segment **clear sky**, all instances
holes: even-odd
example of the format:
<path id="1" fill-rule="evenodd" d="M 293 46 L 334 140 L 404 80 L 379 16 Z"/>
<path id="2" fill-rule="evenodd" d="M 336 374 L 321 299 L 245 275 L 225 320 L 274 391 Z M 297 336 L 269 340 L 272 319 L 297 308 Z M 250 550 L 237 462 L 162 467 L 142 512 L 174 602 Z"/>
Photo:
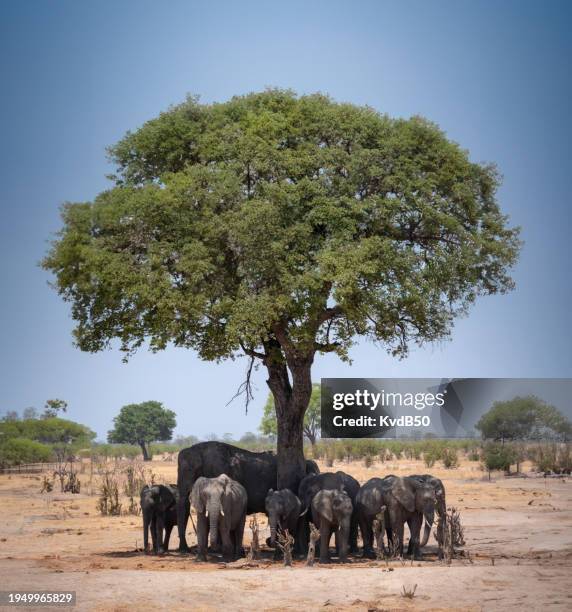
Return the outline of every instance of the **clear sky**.
<path id="1" fill-rule="evenodd" d="M 72 347 L 70 309 L 48 286 L 49 275 L 36 266 L 60 224 L 58 206 L 65 201 L 89 200 L 109 185 L 105 147 L 192 92 L 205 101 L 219 101 L 268 86 L 290 87 L 301 93 L 323 91 L 338 100 L 368 105 L 394 116 L 421 114 L 438 123 L 450 137 L 469 150 L 474 161 L 496 161 L 505 179 L 498 198 L 514 224 L 521 225 L 525 246 L 514 274 L 518 287 L 511 295 L 482 298 L 467 317 L 457 322 L 450 342 L 414 350 L 407 360 L 395 361 L 381 347 L 363 342 L 353 350 L 351 367 L 331 357 L 317 359 L 313 376 L 388 377 L 572 377 L 570 317 L 571 290 L 572 96 L 572 3 L 565 1 L 335 1 L 241 2 L 203 1 L 40 2 L 3 0 L 0 7 L 1 129 L 0 171 L 2 176 L 0 252 L 1 279 L 0 412 L 34 406 L 41 409 L 46 399 L 56 397 L 69 401 L 69 417 L 90 425 L 103 439 L 121 405 L 156 398 L 178 414 L 177 434 L 240 433 L 257 428 L 267 391 L 262 369 L 256 375 L 256 395 L 247 417 L 240 399 L 226 406 L 244 376 L 245 360 L 218 365 L 201 362 L 192 352 L 172 349 L 156 355 L 142 351 L 125 366 L 118 350 L 92 355 Z"/>

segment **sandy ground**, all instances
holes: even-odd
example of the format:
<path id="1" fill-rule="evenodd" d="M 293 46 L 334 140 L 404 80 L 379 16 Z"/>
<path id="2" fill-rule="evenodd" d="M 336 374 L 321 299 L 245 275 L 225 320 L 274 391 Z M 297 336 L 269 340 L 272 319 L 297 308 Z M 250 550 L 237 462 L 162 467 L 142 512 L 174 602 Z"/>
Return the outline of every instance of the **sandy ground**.
<path id="1" fill-rule="evenodd" d="M 96 510 L 96 479 L 89 486 L 89 473 L 82 474 L 83 494 L 40 494 L 41 478 L 35 475 L 0 475 L 0 573 L 2 590 L 76 590 L 78 610 L 168 609 L 173 610 L 340 610 L 365 611 L 430 609 L 435 610 L 572 610 L 572 479 L 507 478 L 497 475 L 488 483 L 476 463 L 465 461 L 455 471 L 434 467 L 429 471 L 446 482 L 448 504 L 461 511 L 466 543 L 462 556 L 449 566 L 437 560 L 434 540 L 424 550 L 424 561 L 384 563 L 352 558 L 350 564 L 306 568 L 300 560 L 291 569 L 272 561 L 268 550 L 255 568 L 224 565 L 215 557 L 208 563 L 195 563 L 194 558 L 173 552 L 160 558 L 142 554 L 142 530 L 140 516 L 101 517 Z M 427 469 L 420 461 L 401 461 L 364 467 L 361 463 L 337 463 L 332 470 L 342 469 L 364 482 L 370 477 L 388 474 L 426 473 Z M 175 462 L 153 461 L 152 468 L 160 482 L 174 482 L 177 476 Z M 401 596 L 401 589 L 417 586 L 412 600 Z M 259 514 L 262 541 L 268 534 L 266 520 Z M 190 523 L 189 543 L 197 542 Z M 179 540 L 174 533 L 170 547 L 176 549 Z"/>

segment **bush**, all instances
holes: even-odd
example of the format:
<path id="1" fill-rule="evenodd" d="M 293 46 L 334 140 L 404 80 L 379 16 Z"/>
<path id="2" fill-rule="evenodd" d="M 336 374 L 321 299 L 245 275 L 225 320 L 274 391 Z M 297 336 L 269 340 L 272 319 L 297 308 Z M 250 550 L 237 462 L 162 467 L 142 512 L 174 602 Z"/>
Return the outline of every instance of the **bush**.
<path id="1" fill-rule="evenodd" d="M 444 448 L 442 454 L 442 459 L 444 467 L 448 469 L 454 468 L 458 467 L 459 462 L 457 452 L 455 449 L 449 448 Z"/>
<path id="2" fill-rule="evenodd" d="M 508 473 L 510 472 L 510 467 L 515 461 L 515 454 L 513 450 L 509 445 L 505 445 L 498 443 L 490 443 L 485 446 L 483 450 L 483 463 L 489 474 L 490 479 L 490 472 L 494 470 L 502 470 Z"/>
<path id="3" fill-rule="evenodd" d="M 477 449 L 473 449 L 469 451 L 468 456 L 468 460 L 471 461 L 479 461 L 480 459 L 480 455 Z"/>
<path id="4" fill-rule="evenodd" d="M 441 450 L 436 447 L 432 447 L 423 452 L 423 458 L 425 465 L 429 468 L 433 467 L 437 460 L 441 459 L 442 455 Z"/>
<path id="5" fill-rule="evenodd" d="M 26 463 L 37 463 L 50 461 L 53 457 L 52 449 L 46 445 L 32 440 L 20 438 L 7 439 L 0 447 L 0 466 L 7 466 L 18 465 Z"/>

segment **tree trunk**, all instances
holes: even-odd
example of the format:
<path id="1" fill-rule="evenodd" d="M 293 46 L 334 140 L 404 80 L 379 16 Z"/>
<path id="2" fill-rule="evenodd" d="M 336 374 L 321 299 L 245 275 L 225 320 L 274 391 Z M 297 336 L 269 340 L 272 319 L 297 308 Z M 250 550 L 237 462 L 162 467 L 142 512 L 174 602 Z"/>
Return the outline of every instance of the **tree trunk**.
<path id="1" fill-rule="evenodd" d="M 150 461 L 151 459 L 145 441 L 140 441 L 139 444 L 141 448 L 144 462 L 145 461 Z"/>
<path id="2" fill-rule="evenodd" d="M 311 367 L 314 356 L 288 359 L 288 367 L 279 346 L 274 345 L 272 353 L 266 361 L 266 365 L 269 375 L 267 383 L 274 397 L 277 421 L 277 461 L 278 465 L 277 484 L 278 489 L 287 488 L 296 493 L 300 481 L 305 475 L 305 460 L 303 450 L 303 428 L 304 416 L 310 400 L 312 388 L 311 379 Z M 291 370 L 292 384 L 290 380 L 288 370 Z"/>

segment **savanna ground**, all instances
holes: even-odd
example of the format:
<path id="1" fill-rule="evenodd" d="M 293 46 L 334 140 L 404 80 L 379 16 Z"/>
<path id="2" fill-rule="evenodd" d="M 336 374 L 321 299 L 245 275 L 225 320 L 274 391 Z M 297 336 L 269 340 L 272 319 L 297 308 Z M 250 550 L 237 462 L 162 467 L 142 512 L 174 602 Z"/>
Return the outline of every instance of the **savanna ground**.
<path id="1" fill-rule="evenodd" d="M 430 609 L 435 610 L 568 610 L 572 609 L 572 478 L 507 478 L 495 473 L 490 483 L 476 462 L 462 460 L 459 468 L 450 470 L 436 466 L 428 470 L 421 461 L 402 460 L 365 466 L 362 462 L 337 462 L 332 469 L 320 464 L 322 471 L 343 469 L 363 483 L 372 476 L 431 472 L 445 481 L 448 505 L 460 510 L 465 533 L 464 554 L 448 564 L 437 560 L 433 535 L 421 561 L 374 561 L 351 558 L 350 564 L 307 567 L 299 560 L 289 569 L 272 560 L 267 550 L 256 567 L 195 562 L 193 557 L 172 552 L 160 558 L 143 554 L 141 517 L 129 515 L 104 517 L 97 511 L 96 478 L 89 486 L 89 473 L 81 474 L 82 494 L 40 493 L 42 477 L 38 475 L 0 475 L 0 576 L 3 590 L 76 590 L 78 610 L 166 609 L 171 610 L 304 610 L 361 611 Z M 156 460 L 150 466 L 159 482 L 176 482 L 176 462 Z M 261 544 L 268 534 L 265 518 L 259 514 Z M 411 599 L 401 596 L 402 588 L 410 589 L 416 584 L 415 596 Z M 187 535 L 191 545 L 197 542 L 190 521 Z M 179 541 L 174 531 L 170 547 L 175 550 Z M 247 522 L 245 545 L 251 540 Z"/>

